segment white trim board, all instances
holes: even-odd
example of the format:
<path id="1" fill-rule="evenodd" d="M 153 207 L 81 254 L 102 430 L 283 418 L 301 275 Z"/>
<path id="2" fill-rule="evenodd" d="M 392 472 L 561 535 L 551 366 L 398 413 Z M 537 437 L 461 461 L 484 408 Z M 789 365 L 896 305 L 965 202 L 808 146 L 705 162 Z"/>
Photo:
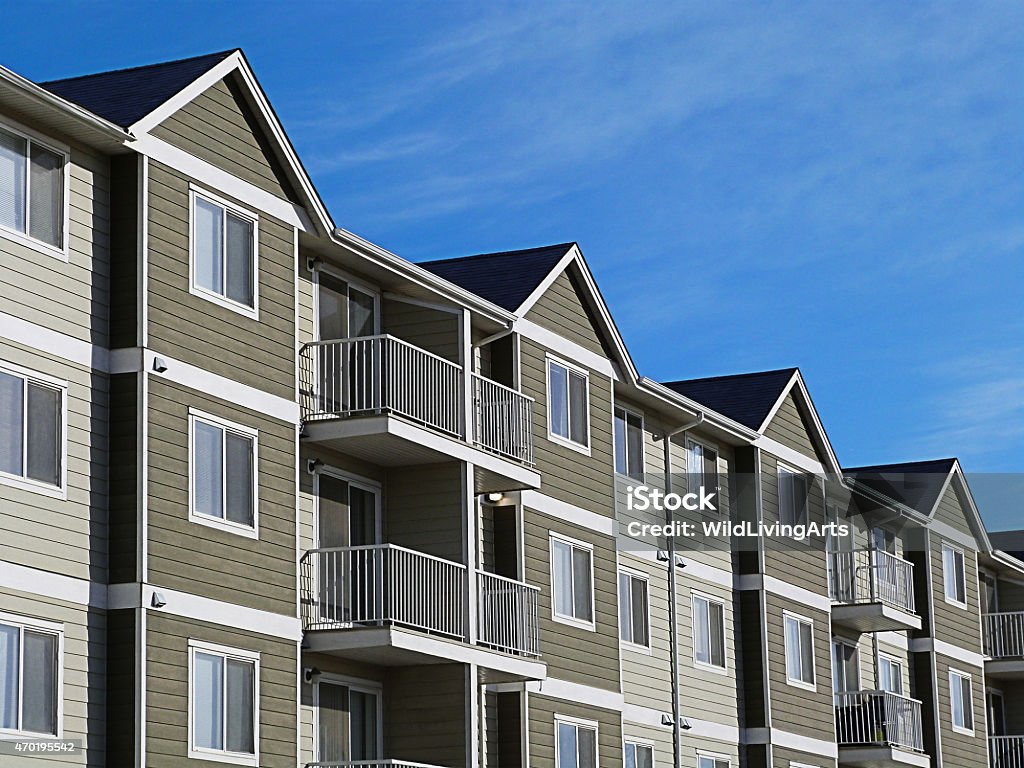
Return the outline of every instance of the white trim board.
<path id="1" fill-rule="evenodd" d="M 618 381 L 619 375 L 612 361 L 598 354 L 587 349 L 573 341 L 547 329 L 528 319 L 520 318 L 513 323 L 513 330 L 526 338 L 559 355 L 567 358 L 571 361 Z"/>
<path id="2" fill-rule="evenodd" d="M 617 531 L 617 524 L 615 518 L 604 516 L 556 499 L 533 490 L 523 490 L 520 499 L 522 505 L 543 514 L 598 533 L 610 536 L 615 536 Z"/>
<path id="3" fill-rule="evenodd" d="M 106 584 L 41 570 L 0 560 L 0 588 L 21 592 L 54 600 L 95 608 L 106 608 L 108 604 L 108 588 Z"/>
<path id="4" fill-rule="evenodd" d="M 735 582 L 735 588 L 741 591 L 760 590 L 801 603 L 815 610 L 831 614 L 831 599 L 826 595 L 816 593 L 781 580 L 775 577 L 756 574 L 736 575 Z"/>
<path id="5" fill-rule="evenodd" d="M 6 313 L 0 312 L 0 337 L 15 343 L 44 353 L 78 365 L 102 372 L 108 370 L 110 354 L 108 349 L 38 325 Z"/>
<path id="6" fill-rule="evenodd" d="M 929 637 L 911 639 L 909 646 L 910 651 L 916 653 L 931 653 L 948 657 L 964 664 L 983 669 L 985 665 L 985 656 L 981 653 L 960 647 L 948 642 Z"/>
<path id="7" fill-rule="evenodd" d="M 574 703 L 579 703 L 618 712 L 622 711 L 625 705 L 623 693 L 618 692 L 549 677 L 545 680 L 527 682 L 526 688 L 528 692 Z"/>
<path id="8" fill-rule="evenodd" d="M 838 745 L 832 741 L 805 736 L 776 728 L 759 728 L 741 729 L 741 744 L 769 744 L 783 747 L 815 755 L 819 755 L 835 760 L 838 756 Z"/>

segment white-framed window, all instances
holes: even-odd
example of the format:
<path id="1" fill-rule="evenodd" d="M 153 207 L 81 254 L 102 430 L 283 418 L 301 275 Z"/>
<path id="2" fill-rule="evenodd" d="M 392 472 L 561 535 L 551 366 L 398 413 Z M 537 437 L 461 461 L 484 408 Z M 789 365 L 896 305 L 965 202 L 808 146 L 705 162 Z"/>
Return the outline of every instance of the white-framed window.
<path id="1" fill-rule="evenodd" d="M 644 480 L 644 420 L 642 415 L 617 405 L 614 410 L 615 472 L 641 482 Z"/>
<path id="2" fill-rule="evenodd" d="M 967 604 L 966 593 L 966 578 L 965 555 L 963 550 L 948 543 L 943 542 L 942 547 L 942 553 L 944 592 L 946 602 L 965 608 Z"/>
<path id="3" fill-rule="evenodd" d="M 592 545 L 552 533 L 550 541 L 552 580 L 552 611 L 554 620 L 594 630 L 593 549 Z"/>
<path id="4" fill-rule="evenodd" d="M 315 731 L 317 735 L 317 750 L 318 760 L 323 763 L 340 763 L 352 761 L 379 761 L 383 752 L 383 718 L 382 685 L 370 681 L 350 679 L 323 674 L 317 679 L 314 689 Z"/>
<path id="5" fill-rule="evenodd" d="M 779 463 L 777 472 L 778 482 L 778 494 L 780 522 L 784 524 L 799 525 L 808 523 L 808 499 L 809 483 L 806 475 Z"/>
<path id="6" fill-rule="evenodd" d="M 951 712 L 952 726 L 954 731 L 966 734 L 974 735 L 974 723 L 972 679 L 971 675 L 950 668 L 949 674 Z"/>
<path id="7" fill-rule="evenodd" d="M 795 686 L 815 690 L 815 672 L 813 638 L 813 620 L 784 611 L 784 636 L 787 682 Z"/>
<path id="8" fill-rule="evenodd" d="M 693 632 L 693 643 L 694 663 L 699 666 L 709 667 L 718 670 L 726 670 L 725 635 L 725 607 L 722 601 L 696 592 L 692 594 Z"/>
<path id="9" fill-rule="evenodd" d="M 731 764 L 729 757 L 721 754 L 698 752 L 697 761 L 697 768 L 730 768 Z"/>
<path id="10" fill-rule="evenodd" d="M 717 493 L 719 489 L 718 458 L 719 454 L 716 448 L 694 439 L 688 439 L 686 445 L 686 460 L 688 491 L 695 492 L 702 486 L 707 492 Z M 722 510 L 717 496 L 714 503 L 717 509 Z"/>
<path id="11" fill-rule="evenodd" d="M 833 675 L 833 693 L 840 693 L 860 691 L 860 670 L 858 646 L 854 643 L 841 639 L 834 639 L 832 645 Z"/>
<path id="12" fill-rule="evenodd" d="M 190 408 L 189 417 L 189 518 L 194 522 L 219 528 L 253 538 L 258 537 L 258 434 L 255 430 Z"/>
<path id="13" fill-rule="evenodd" d="M 62 733 L 63 697 L 63 625 L 7 614 L 0 614 L 0 735 L 38 735 L 60 737 Z"/>
<path id="14" fill-rule="evenodd" d="M 190 191 L 190 289 L 192 293 L 253 318 L 258 316 L 258 215 L 209 192 L 192 187 Z"/>
<path id="15" fill-rule="evenodd" d="M 598 768 L 598 722 L 568 717 L 555 714 L 556 768 Z"/>
<path id="16" fill-rule="evenodd" d="M 0 363 L 0 482 L 64 498 L 66 469 L 66 403 L 67 383 L 6 363 Z"/>
<path id="17" fill-rule="evenodd" d="M 650 632 L 648 586 L 648 578 L 629 571 L 620 571 L 618 576 L 619 584 L 619 609 L 620 639 L 625 643 L 646 649 L 650 649 Z"/>
<path id="18" fill-rule="evenodd" d="M 189 639 L 189 707 L 188 714 L 189 748 L 188 757 L 257 766 L 259 758 L 259 677 L 260 657 L 259 653 Z"/>
<path id="19" fill-rule="evenodd" d="M 68 165 L 70 152 L 67 148 L 42 139 L 33 132 L 5 123 L 0 126 L 0 231 L 6 237 L 45 253 L 67 260 L 67 233 L 69 180 Z"/>
<path id="20" fill-rule="evenodd" d="M 904 691 L 903 684 L 903 662 L 887 654 L 879 653 L 878 659 L 879 681 L 879 686 L 880 690 L 902 695 Z"/>
<path id="21" fill-rule="evenodd" d="M 549 439 L 589 454 L 589 374 L 584 370 L 561 360 L 548 356 L 547 361 L 548 393 L 548 417 Z"/>
<path id="22" fill-rule="evenodd" d="M 624 768 L 654 768 L 654 747 L 652 743 L 638 741 L 630 739 L 624 742 Z"/>

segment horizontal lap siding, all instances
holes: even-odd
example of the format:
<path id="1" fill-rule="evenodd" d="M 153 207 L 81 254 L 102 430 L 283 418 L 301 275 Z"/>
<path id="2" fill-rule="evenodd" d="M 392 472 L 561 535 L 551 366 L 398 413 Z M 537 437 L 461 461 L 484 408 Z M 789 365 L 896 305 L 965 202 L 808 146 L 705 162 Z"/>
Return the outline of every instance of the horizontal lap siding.
<path id="1" fill-rule="evenodd" d="M 765 436 L 769 437 L 790 448 L 811 458 L 820 459 L 810 436 L 812 428 L 800 412 L 796 404 L 793 394 L 789 393 L 765 430 Z"/>
<path id="2" fill-rule="evenodd" d="M 942 555 L 942 538 L 932 533 L 929 538 L 931 544 L 930 553 L 933 597 L 933 630 L 935 638 L 975 652 L 981 652 L 981 625 L 977 571 L 977 553 L 969 549 L 964 550 L 967 608 L 946 602 L 945 598 Z"/>
<path id="3" fill-rule="evenodd" d="M 156 768 L 181 765 L 186 762 L 188 747 L 187 723 L 188 715 L 188 640 L 193 639 L 260 653 L 260 766 L 267 768 L 294 768 L 296 759 L 298 692 L 296 676 L 298 648 L 296 643 L 237 630 L 232 630 L 202 622 L 149 611 L 147 631 L 146 704 L 147 728 L 147 765 Z M 188 764 L 215 766 L 223 764 L 199 760 L 187 760 Z"/>
<path id="4" fill-rule="evenodd" d="M 108 501 L 107 452 L 110 415 L 108 406 L 109 382 L 106 375 L 23 346 L 0 340 L 0 360 L 67 382 L 67 501 L 0 483 L 0 540 L 6 561 L 80 578 L 105 581 L 107 574 L 107 505 Z"/>
<path id="5" fill-rule="evenodd" d="M 110 212 L 109 208 L 110 172 L 108 159 L 76 145 L 71 145 L 68 250 L 67 263 L 8 238 L 0 232 L 0 311 L 85 342 L 108 346 L 108 332 L 110 261 Z M 0 126 L 5 121 L 0 114 Z"/>
<path id="6" fill-rule="evenodd" d="M 524 512 L 525 554 L 525 581 L 540 589 L 538 611 L 540 620 L 542 660 L 548 664 L 548 677 L 619 691 L 619 672 L 616 557 L 612 538 L 556 519 L 527 508 Z M 550 531 L 593 544 L 595 631 L 556 622 L 552 617 L 552 599 L 550 557 Z"/>
<path id="7" fill-rule="evenodd" d="M 936 509 L 934 520 L 943 523 L 972 538 L 974 534 L 968 522 L 968 515 L 973 514 L 965 511 L 951 482 L 945 491 Z"/>
<path id="8" fill-rule="evenodd" d="M 461 342 L 459 315 L 390 299 L 384 299 L 382 309 L 382 330 L 411 344 L 455 363 L 460 362 Z"/>
<path id="9" fill-rule="evenodd" d="M 767 598 L 768 661 L 770 687 L 772 727 L 797 734 L 831 741 L 834 737 L 834 708 L 831 677 L 831 645 L 829 617 L 827 613 L 815 610 L 806 605 L 768 593 Z M 813 632 L 815 667 L 815 691 L 788 684 L 786 678 L 784 629 L 783 614 L 784 610 L 813 620 Z"/>
<path id="10" fill-rule="evenodd" d="M 622 767 L 623 763 L 621 716 L 619 712 L 553 698 L 532 692 L 528 696 L 529 737 L 530 765 L 548 768 L 555 766 L 555 715 L 598 722 L 598 765 L 602 768 Z"/>
<path id="11" fill-rule="evenodd" d="M 606 354 L 600 338 L 574 284 L 579 282 L 574 278 L 570 278 L 568 272 L 563 272 L 554 282 L 548 290 L 535 304 L 526 315 L 527 319 L 576 343 L 591 351 L 601 355 Z"/>
<path id="12" fill-rule="evenodd" d="M 150 379 L 149 436 L 149 570 L 152 583 L 241 605 L 295 616 L 295 427 L 155 377 Z M 258 430 L 259 472 L 258 541 L 188 521 L 188 410 L 190 406 L 227 420 Z"/>
<path id="13" fill-rule="evenodd" d="M 317 499 L 314 490 L 314 477 L 307 471 L 308 463 L 320 459 L 326 466 L 384 485 L 386 478 L 386 473 L 382 468 L 359 459 L 341 454 L 317 444 L 301 444 L 300 450 L 299 499 L 300 551 L 304 552 L 315 547 Z"/>
<path id="14" fill-rule="evenodd" d="M 938 718 L 940 727 L 942 760 L 943 766 L 985 766 L 987 749 L 983 670 L 942 655 L 936 655 L 935 660 L 938 688 Z M 949 672 L 951 668 L 957 671 L 971 675 L 974 723 L 974 736 L 953 732 Z"/>
<path id="15" fill-rule="evenodd" d="M 190 293 L 189 218 L 189 179 L 178 172 L 152 161 L 149 172 L 149 344 L 157 351 L 228 378 L 292 401 L 295 395 L 295 279 L 293 229 L 259 211 L 258 321 Z"/>
<path id="16" fill-rule="evenodd" d="M 836 768 L 837 764 L 836 760 L 825 756 L 820 753 L 810 753 L 772 745 L 772 751 L 775 767 L 787 768 L 794 764 L 813 766 L 817 768 Z"/>
<path id="17" fill-rule="evenodd" d="M 547 386 L 547 366 L 544 349 L 525 337 L 521 344 L 522 388 L 524 393 L 534 398 L 533 419 L 536 467 L 542 474 L 542 493 L 573 505 L 607 516 L 613 515 L 613 472 L 611 394 L 610 379 L 591 370 L 589 377 L 589 404 L 590 452 L 589 456 L 548 439 Z"/>
<path id="18" fill-rule="evenodd" d="M 294 198 L 288 183 L 283 181 L 278 162 L 268 156 L 255 129 L 253 112 L 245 103 L 235 83 L 222 80 L 212 86 L 154 128 L 152 134 L 282 199 Z"/>
<path id="19" fill-rule="evenodd" d="M 65 766 L 105 766 L 106 728 L 104 714 L 106 703 L 106 617 L 103 611 L 32 594 L 0 588 L 0 612 L 61 623 L 64 631 L 63 702 L 63 738 L 83 741 L 83 753 L 51 758 L 44 763 Z M 9 758 L 4 758 L 0 763 L 6 765 Z"/>
<path id="20" fill-rule="evenodd" d="M 644 574 L 648 580 L 649 623 L 650 629 L 650 650 L 643 651 L 624 644 L 620 650 L 622 670 L 622 689 L 627 703 L 658 709 L 670 708 L 671 696 L 671 659 L 669 601 L 665 564 L 651 562 L 646 559 L 623 552 L 620 556 L 620 569 Z"/>
<path id="21" fill-rule="evenodd" d="M 450 463 L 409 467 L 389 471 L 386 488 L 384 528 L 387 542 L 402 546 L 449 560 L 463 562 L 462 543 L 463 521 L 466 513 L 461 493 L 462 466 L 454 461 Z"/>
<path id="22" fill-rule="evenodd" d="M 466 715 L 467 667 L 459 664 L 398 667 L 388 670 L 384 690 L 384 736 L 385 758 L 457 768 L 466 765 L 467 748 Z"/>
<path id="23" fill-rule="evenodd" d="M 678 583 L 679 654 L 681 667 L 682 703 L 683 711 L 702 711 L 701 718 L 722 724 L 738 726 L 739 714 L 740 684 L 737 678 L 737 623 L 734 616 L 734 608 L 731 588 L 686 577 L 686 571 L 682 570 Z M 726 668 L 724 674 L 698 665 L 694 660 L 693 621 L 693 594 L 699 594 L 724 604 Z"/>

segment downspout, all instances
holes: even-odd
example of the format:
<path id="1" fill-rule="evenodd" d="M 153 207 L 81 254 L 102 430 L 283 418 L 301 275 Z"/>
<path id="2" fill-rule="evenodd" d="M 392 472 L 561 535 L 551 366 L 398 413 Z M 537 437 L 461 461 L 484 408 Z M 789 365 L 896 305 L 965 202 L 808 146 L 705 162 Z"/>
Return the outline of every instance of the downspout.
<path id="1" fill-rule="evenodd" d="M 678 623 L 676 606 L 677 583 L 674 536 L 667 536 L 669 605 L 670 635 L 672 706 L 673 730 L 673 768 L 681 768 L 682 729 L 681 724 L 680 699 Z M 664 449 L 664 459 L 666 471 L 665 486 L 666 495 L 672 492 L 671 438 L 703 423 L 705 416 L 704 412 L 699 412 L 694 420 L 665 433 L 662 437 Z M 671 524 L 672 513 L 666 508 L 666 523 Z"/>

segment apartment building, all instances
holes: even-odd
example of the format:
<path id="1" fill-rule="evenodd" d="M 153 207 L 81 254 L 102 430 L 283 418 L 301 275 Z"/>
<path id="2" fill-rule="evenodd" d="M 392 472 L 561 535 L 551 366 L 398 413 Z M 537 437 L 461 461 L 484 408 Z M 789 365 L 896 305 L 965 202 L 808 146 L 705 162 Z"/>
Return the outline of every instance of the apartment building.
<path id="1" fill-rule="evenodd" d="M 1024 669 L 1024 550 L 987 534 L 957 461 L 851 468 L 840 466 L 798 369 L 660 383 L 639 374 L 578 246 L 573 243 L 413 264 L 335 225 L 244 56 L 236 51 L 40 84 L 0 68 L 0 744 L 28 738 L 71 740 L 82 749 L 45 757 L 2 753 L 1 765 L 170 766 L 188 765 L 635 768 L 1024 765 L 1024 702 L 1015 687 Z M 628 509 L 628 487 L 642 484 L 672 492 L 714 488 L 719 521 L 851 523 L 849 537 L 700 546 L 631 535 L 631 521 L 664 522 L 663 514 Z"/>

